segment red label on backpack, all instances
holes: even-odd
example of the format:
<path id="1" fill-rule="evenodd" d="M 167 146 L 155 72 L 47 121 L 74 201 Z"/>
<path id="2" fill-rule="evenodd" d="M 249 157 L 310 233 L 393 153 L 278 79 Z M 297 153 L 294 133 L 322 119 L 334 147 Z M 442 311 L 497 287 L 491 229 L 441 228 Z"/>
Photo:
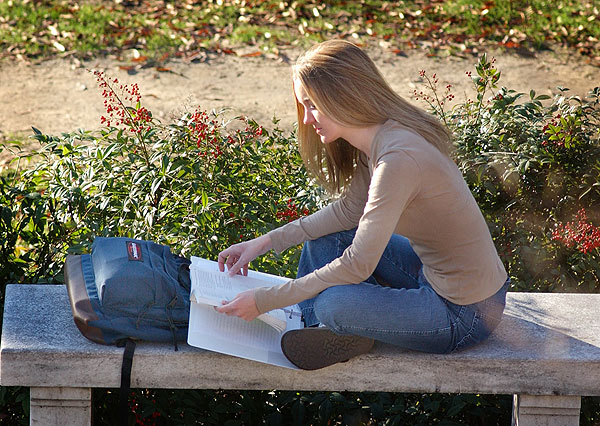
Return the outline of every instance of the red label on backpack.
<path id="1" fill-rule="evenodd" d="M 127 241 L 126 243 L 128 255 L 129 260 L 136 261 L 142 261 L 142 252 L 141 247 L 138 243 L 131 241 Z"/>

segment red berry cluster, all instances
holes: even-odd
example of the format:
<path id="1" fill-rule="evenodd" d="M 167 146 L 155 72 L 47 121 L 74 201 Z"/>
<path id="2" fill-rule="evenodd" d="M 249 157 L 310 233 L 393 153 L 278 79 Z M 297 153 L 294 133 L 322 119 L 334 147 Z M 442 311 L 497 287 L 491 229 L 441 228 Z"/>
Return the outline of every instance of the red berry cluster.
<path id="1" fill-rule="evenodd" d="M 555 126 L 557 126 L 559 122 L 562 115 L 559 113 L 551 119 L 549 123 L 548 123 L 543 127 L 543 131 L 546 132 L 550 127 L 550 125 Z"/>
<path id="2" fill-rule="evenodd" d="M 542 146 L 547 147 L 549 146 L 557 148 L 564 148 L 567 136 L 570 137 L 569 138 L 573 136 L 573 128 L 565 129 L 562 125 L 561 121 L 562 115 L 559 113 L 550 120 L 550 122 L 545 124 L 542 130 L 547 137 L 543 142 L 542 140 Z M 550 138 L 554 136 L 554 139 L 550 139 Z"/>
<path id="3" fill-rule="evenodd" d="M 455 96 L 454 95 L 450 93 L 452 86 L 453 85 L 449 84 L 446 87 L 446 94 L 445 96 L 448 101 L 452 101 L 453 100 Z"/>
<path id="4" fill-rule="evenodd" d="M 242 117 L 239 119 L 245 123 L 245 127 L 243 131 L 239 129 L 235 131 L 235 138 L 232 134 L 227 136 L 227 143 L 232 144 L 238 141 L 241 142 L 249 140 L 253 138 L 259 137 L 263 135 L 263 127 L 259 126 L 255 127 L 251 126 L 247 118 L 246 117 Z"/>
<path id="5" fill-rule="evenodd" d="M 250 122 L 247 117 L 243 116 L 242 116 L 238 119 L 245 123 L 245 127 L 243 132 L 246 138 L 247 137 L 248 138 L 259 137 L 263 135 L 263 127 L 259 125 L 255 127 L 250 124 Z M 242 132 L 238 130 L 237 134 L 241 137 L 242 136 Z"/>
<path id="6" fill-rule="evenodd" d="M 301 215 L 305 216 L 309 214 L 309 210 L 305 208 L 301 212 L 298 210 L 298 206 L 289 199 L 286 208 L 280 211 L 276 212 L 276 218 L 280 220 L 285 220 L 288 222 L 298 219 Z"/>
<path id="7" fill-rule="evenodd" d="M 130 406 L 131 412 L 135 414 L 136 421 L 136 425 L 149 426 L 156 426 L 156 419 L 161 416 L 161 413 L 157 411 L 154 411 L 151 416 L 144 418 L 138 413 L 139 405 L 134 397 L 130 402 Z M 132 392 L 131 395 L 135 397 L 135 393 Z M 153 403 L 156 404 L 156 400 L 152 400 Z"/>
<path id="8" fill-rule="evenodd" d="M 439 81 L 436 73 L 433 74 L 431 78 L 428 77 L 425 70 L 419 71 L 419 76 L 427 81 L 428 86 L 435 96 L 429 95 L 422 91 L 417 91 L 416 88 L 413 92 L 416 101 L 421 98 L 425 101 L 431 104 L 435 103 L 439 104 L 440 107 L 443 106 L 446 101 L 449 102 L 453 101 L 455 97 L 451 92 L 452 85 L 450 84 L 446 85 L 445 90 L 443 97 L 439 100 L 437 93 L 437 85 Z"/>
<path id="9" fill-rule="evenodd" d="M 200 147 L 202 142 L 206 139 L 208 127 L 208 115 L 206 111 L 195 109 L 197 110 L 191 115 L 187 125 L 188 128 L 196 138 L 197 146 Z"/>
<path id="10" fill-rule="evenodd" d="M 238 119 L 245 123 L 244 130 L 238 129 L 232 134 L 222 135 L 220 131 L 221 125 L 215 120 L 209 118 L 209 114 L 204 110 L 197 108 L 189 117 L 186 125 L 196 143 L 200 151 L 199 155 L 204 157 L 207 156 L 217 158 L 224 154 L 224 150 L 226 146 L 241 143 L 250 139 L 263 135 L 263 126 L 252 126 L 246 117 L 242 117 Z"/>
<path id="11" fill-rule="evenodd" d="M 415 96 L 415 100 L 419 100 L 419 97 L 428 102 L 432 102 L 435 100 L 430 96 L 426 94 L 426 93 L 422 91 L 418 92 L 416 91 L 418 90 L 414 89 L 413 94 Z"/>
<path id="12" fill-rule="evenodd" d="M 588 219 L 585 209 L 580 209 L 576 216 L 576 220 L 565 224 L 559 223 L 557 228 L 552 232 L 552 240 L 559 241 L 563 243 L 566 247 L 570 248 L 575 246 L 580 252 L 586 254 L 600 247 L 600 227 L 595 227 Z"/>
<path id="13" fill-rule="evenodd" d="M 129 127 L 130 131 L 138 134 L 144 131 L 149 131 L 152 119 L 152 115 L 150 111 L 144 107 L 139 106 L 141 97 L 137 83 L 130 86 L 127 84 L 120 84 L 117 78 L 110 79 L 101 71 L 93 71 L 99 86 L 103 90 L 102 95 L 104 99 L 104 105 L 107 115 L 101 117 L 101 123 L 107 126 L 115 126 L 124 125 Z M 128 108 L 124 102 L 128 102 L 132 107 Z M 118 85 L 119 95 L 115 89 Z"/>
<path id="14" fill-rule="evenodd" d="M 191 132 L 196 141 L 197 146 L 200 150 L 199 155 L 203 157 L 209 155 L 216 159 L 223 154 L 218 131 L 218 123 L 214 120 L 209 119 L 207 111 L 197 108 L 188 121 L 187 127 Z"/>

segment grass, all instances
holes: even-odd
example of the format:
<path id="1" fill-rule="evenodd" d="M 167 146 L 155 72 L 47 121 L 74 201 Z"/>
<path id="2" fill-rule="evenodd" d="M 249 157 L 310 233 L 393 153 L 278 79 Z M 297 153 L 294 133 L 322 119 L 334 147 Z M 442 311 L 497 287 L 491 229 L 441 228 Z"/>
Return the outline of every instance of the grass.
<path id="1" fill-rule="evenodd" d="M 112 53 L 124 58 L 129 50 L 136 49 L 145 60 L 163 60 L 172 56 L 191 56 L 202 50 L 231 53 L 240 48 L 254 47 L 257 52 L 268 51 L 277 52 L 291 46 L 305 47 L 317 41 L 335 37 L 349 38 L 360 44 L 378 44 L 399 53 L 416 48 L 426 48 L 433 54 L 447 54 L 476 51 L 479 46 L 500 46 L 510 49 L 544 49 L 559 44 L 588 57 L 600 66 L 600 13 L 595 1 L 501 0 L 413 0 L 409 1 L 339 0 L 320 2 L 309 0 L 282 1 L 278 0 L 143 1 L 139 0 L 106 1 L 40 0 L 9 0 L 0 3 L 0 57 L 20 57 L 43 60 L 65 52 L 83 56 Z"/>

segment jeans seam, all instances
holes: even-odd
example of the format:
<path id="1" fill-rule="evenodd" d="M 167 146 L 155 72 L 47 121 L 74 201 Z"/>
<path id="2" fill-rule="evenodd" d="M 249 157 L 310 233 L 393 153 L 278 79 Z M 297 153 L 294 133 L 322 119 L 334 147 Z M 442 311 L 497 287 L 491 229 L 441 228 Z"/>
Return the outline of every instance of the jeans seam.
<path id="1" fill-rule="evenodd" d="M 386 257 L 385 250 L 383 254 L 382 253 L 382 258 L 391 263 L 398 269 L 407 276 L 411 278 L 417 285 L 417 286 L 420 285 L 418 277 L 418 273 L 416 278 L 410 273 L 408 272 L 397 263 L 396 264 L 395 260 L 387 256 Z"/>
<path id="2" fill-rule="evenodd" d="M 333 331 L 340 331 L 345 333 L 356 334 L 361 334 L 359 333 L 353 333 L 349 330 L 353 330 L 365 332 L 371 332 L 392 334 L 399 335 L 422 336 L 426 336 L 430 335 L 439 334 L 451 330 L 451 327 L 437 328 L 439 329 L 424 331 L 411 331 L 393 330 L 370 328 L 351 326 L 348 327 L 336 327 Z"/>
<path id="3" fill-rule="evenodd" d="M 472 336 L 473 332 L 481 318 L 481 315 L 479 311 L 475 311 L 475 313 L 469 330 L 463 337 L 456 345 L 454 349 L 459 349 L 464 343 L 467 339 L 472 338 Z"/>
<path id="4" fill-rule="evenodd" d="M 314 306 L 308 306 L 304 308 L 302 308 L 303 313 L 305 311 L 310 311 L 308 312 L 314 313 Z"/>
<path id="5" fill-rule="evenodd" d="M 339 257 L 340 255 L 340 247 L 342 244 L 342 242 L 339 234 L 336 234 L 336 257 Z"/>

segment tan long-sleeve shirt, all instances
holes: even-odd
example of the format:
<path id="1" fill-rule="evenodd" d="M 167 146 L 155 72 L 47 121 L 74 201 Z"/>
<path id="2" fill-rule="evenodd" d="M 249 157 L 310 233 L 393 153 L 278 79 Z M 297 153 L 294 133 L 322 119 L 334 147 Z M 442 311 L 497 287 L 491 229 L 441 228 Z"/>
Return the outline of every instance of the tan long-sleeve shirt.
<path id="1" fill-rule="evenodd" d="M 481 301 L 497 292 L 506 280 L 507 274 L 499 258 L 483 216 L 459 170 L 453 161 L 420 136 L 402 127 L 395 121 L 389 120 L 380 128 L 373 141 L 369 158 L 362 155 L 349 188 L 342 197 L 312 215 L 298 219 L 268 233 L 272 241 L 274 250 L 279 253 L 295 245 L 335 232 L 357 228 L 354 240 L 339 258 L 305 276 L 274 287 L 256 289 L 255 296 L 257 308 L 262 313 L 273 309 L 290 305 L 312 297 L 331 286 L 363 282 L 373 273 L 393 232 L 405 236 L 422 262 L 424 275 L 437 293 L 451 302 L 463 305 Z"/>

